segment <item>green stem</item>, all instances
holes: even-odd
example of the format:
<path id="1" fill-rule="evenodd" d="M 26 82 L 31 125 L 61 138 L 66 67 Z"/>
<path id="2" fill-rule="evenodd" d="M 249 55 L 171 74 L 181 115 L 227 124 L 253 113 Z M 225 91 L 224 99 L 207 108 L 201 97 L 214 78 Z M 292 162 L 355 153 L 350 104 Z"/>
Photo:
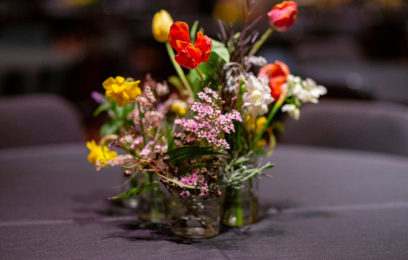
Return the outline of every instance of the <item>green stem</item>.
<path id="1" fill-rule="evenodd" d="M 243 226 L 243 217 L 242 200 L 242 188 L 236 190 L 236 194 L 234 203 L 236 214 L 236 226 Z"/>
<path id="2" fill-rule="evenodd" d="M 261 37 L 254 45 L 250 51 L 249 52 L 248 56 L 251 56 L 255 54 L 265 42 L 270 36 L 274 30 L 274 28 L 273 27 L 269 27 Z"/>
<path id="3" fill-rule="evenodd" d="M 151 220 L 154 222 L 156 222 L 160 220 L 159 217 L 159 207 L 157 203 L 157 198 L 156 198 L 159 194 L 159 192 L 158 187 L 154 187 L 151 191 L 151 198 L 150 196 L 151 202 L 151 213 L 150 211 L 151 216 Z M 153 182 L 153 174 L 148 174 L 146 175 L 148 184 L 154 183 Z"/>
<path id="4" fill-rule="evenodd" d="M 257 218 L 257 201 L 256 201 L 254 188 L 253 179 L 251 178 L 252 179 L 248 179 L 248 185 L 250 200 L 250 210 L 253 221 Z M 254 215 L 255 213 L 255 217 Z"/>
<path id="5" fill-rule="evenodd" d="M 139 115 L 139 121 L 141 132 L 143 135 L 143 143 L 145 147 L 147 140 L 146 142 L 146 137 L 144 133 L 143 120 L 143 115 L 141 111 L 140 103 L 138 101 L 137 104 Z"/>
<path id="6" fill-rule="evenodd" d="M 276 113 L 277 113 L 284 102 L 286 98 L 286 92 L 282 93 L 278 100 L 274 105 L 271 111 L 268 116 L 267 121 L 264 125 L 261 130 L 256 136 L 254 140 L 253 145 L 256 146 L 258 142 L 262 137 L 265 131 L 274 117 Z"/>
<path id="7" fill-rule="evenodd" d="M 197 66 L 195 69 L 197 73 L 203 82 L 205 81 L 205 79 L 203 75 L 198 68 Z"/>
<path id="8" fill-rule="evenodd" d="M 171 61 L 179 77 L 187 91 L 189 96 L 194 99 L 194 95 L 191 87 L 185 75 L 183 70 L 180 65 L 176 62 L 175 58 L 175 54 L 172 48 L 168 42 L 166 42 L 166 48 Z"/>

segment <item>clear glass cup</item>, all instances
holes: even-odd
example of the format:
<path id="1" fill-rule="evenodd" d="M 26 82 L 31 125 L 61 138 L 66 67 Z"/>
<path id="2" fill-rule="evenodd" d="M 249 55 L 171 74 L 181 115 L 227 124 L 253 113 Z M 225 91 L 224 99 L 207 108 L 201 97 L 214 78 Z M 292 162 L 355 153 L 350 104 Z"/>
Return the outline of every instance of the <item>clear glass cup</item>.
<path id="1" fill-rule="evenodd" d="M 171 205 L 171 230 L 175 235 L 187 238 L 207 238 L 215 236 L 219 233 L 220 229 L 221 209 L 219 198 L 214 196 L 207 196 L 203 197 L 197 196 L 181 197 L 178 195 L 173 195 L 173 199 Z"/>
<path id="2" fill-rule="evenodd" d="M 241 188 L 228 187 L 226 191 L 224 205 L 223 220 L 223 224 L 227 226 L 234 227 L 244 226 L 255 223 L 258 219 L 258 178 L 251 178 L 243 183 Z"/>
<path id="3" fill-rule="evenodd" d="M 135 209 L 140 220 L 146 221 L 154 223 L 158 223 L 163 222 L 168 220 L 170 211 L 170 207 L 168 199 L 165 195 L 161 185 L 153 189 L 137 195 L 128 198 L 122 199 L 122 204 L 126 207 Z M 137 177 L 132 179 L 129 184 L 130 188 L 139 187 L 144 184 L 148 184 L 159 180 L 154 180 L 158 177 L 148 174 L 139 173 Z"/>

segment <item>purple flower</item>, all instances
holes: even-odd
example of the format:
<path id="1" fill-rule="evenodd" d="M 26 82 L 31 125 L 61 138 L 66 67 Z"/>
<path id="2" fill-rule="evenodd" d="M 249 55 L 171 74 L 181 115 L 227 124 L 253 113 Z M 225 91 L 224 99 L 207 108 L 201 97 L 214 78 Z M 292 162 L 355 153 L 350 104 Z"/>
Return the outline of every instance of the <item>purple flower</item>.
<path id="1" fill-rule="evenodd" d="M 107 102 L 107 100 L 104 95 L 96 91 L 94 91 L 91 93 L 91 97 L 95 100 L 95 102 L 102 104 Z"/>

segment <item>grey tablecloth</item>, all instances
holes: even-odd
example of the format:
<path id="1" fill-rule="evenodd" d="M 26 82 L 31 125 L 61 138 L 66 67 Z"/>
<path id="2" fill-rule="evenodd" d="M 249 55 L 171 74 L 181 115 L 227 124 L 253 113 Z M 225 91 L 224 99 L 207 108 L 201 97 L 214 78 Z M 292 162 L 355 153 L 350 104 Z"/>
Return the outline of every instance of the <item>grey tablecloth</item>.
<path id="1" fill-rule="evenodd" d="M 280 146 L 270 160 L 276 163 L 270 178 L 261 179 L 260 196 L 262 204 L 262 219 L 256 224 L 246 227 L 227 230 L 215 238 L 199 241 L 185 240 L 172 236 L 167 225 L 151 226 L 138 222 L 133 212 L 111 204 L 104 199 L 118 191 L 113 187 L 123 180 L 119 169 L 105 169 L 97 173 L 86 160 L 87 151 L 84 145 L 65 145 L 34 148 L 0 150 L 0 259 L 408 259 L 408 159 L 403 157 L 347 151 L 289 146 Z"/>

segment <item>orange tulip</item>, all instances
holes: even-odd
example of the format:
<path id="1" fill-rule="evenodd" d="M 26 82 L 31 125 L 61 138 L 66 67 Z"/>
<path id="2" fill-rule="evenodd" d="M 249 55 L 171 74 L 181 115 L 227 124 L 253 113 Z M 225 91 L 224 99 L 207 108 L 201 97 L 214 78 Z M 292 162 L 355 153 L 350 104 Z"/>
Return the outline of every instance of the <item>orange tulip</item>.
<path id="1" fill-rule="evenodd" d="M 268 14 L 270 25 L 274 27 L 277 31 L 282 32 L 289 30 L 289 28 L 293 25 L 296 20 L 297 16 L 297 7 L 298 7 L 297 3 L 296 3 L 292 1 L 285 1 L 281 3 L 274 6 L 273 8 Z"/>
<path id="2" fill-rule="evenodd" d="M 170 29 L 169 40 L 169 44 L 178 52 L 175 58 L 178 64 L 182 66 L 187 68 L 192 69 L 196 68 L 200 63 L 207 61 L 211 53 L 212 42 L 210 38 L 202 33 L 201 31 L 197 32 L 196 40 L 193 46 L 190 41 L 189 30 L 187 23 L 177 21 L 173 23 Z"/>
<path id="3" fill-rule="evenodd" d="M 289 67 L 284 63 L 276 60 L 274 64 L 268 64 L 261 68 L 260 73 L 259 71 L 258 77 L 267 77 L 269 81 L 269 86 L 271 90 L 271 94 L 275 101 L 278 100 L 282 92 L 282 86 L 286 81 L 287 78 L 290 73 Z"/>

